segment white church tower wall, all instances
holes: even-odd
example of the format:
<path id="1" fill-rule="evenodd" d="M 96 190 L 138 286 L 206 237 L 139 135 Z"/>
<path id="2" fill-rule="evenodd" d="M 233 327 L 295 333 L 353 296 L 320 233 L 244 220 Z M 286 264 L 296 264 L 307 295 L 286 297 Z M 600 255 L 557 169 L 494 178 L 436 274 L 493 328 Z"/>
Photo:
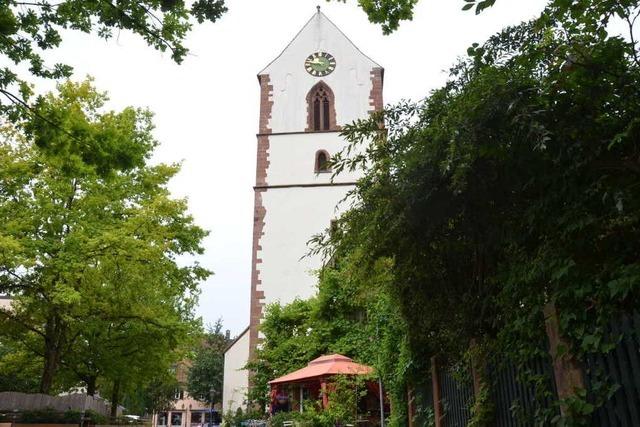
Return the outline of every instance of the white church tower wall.
<path id="1" fill-rule="evenodd" d="M 319 9 L 280 55 L 258 74 L 261 91 L 256 173 L 251 286 L 251 305 L 248 337 L 237 341 L 227 352 L 224 363 L 232 354 L 247 354 L 252 357 L 260 341 L 259 326 L 263 317 L 265 305 L 275 302 L 286 304 L 297 298 L 308 298 L 315 294 L 317 282 L 316 272 L 323 262 L 319 256 L 308 256 L 308 242 L 313 236 L 326 230 L 348 205 L 341 202 L 360 176 L 362 171 L 346 171 L 334 177 L 325 162 L 348 144 L 339 134 L 343 126 L 382 109 L 383 68 L 363 54 Z M 240 379 L 249 381 L 249 375 L 228 375 L 225 369 L 224 396 L 230 396 L 233 390 L 247 389 L 248 384 L 234 384 Z M 236 410 L 236 403 L 223 402 L 224 410 Z M 233 347 L 240 345 L 248 346 L 247 352 Z"/>

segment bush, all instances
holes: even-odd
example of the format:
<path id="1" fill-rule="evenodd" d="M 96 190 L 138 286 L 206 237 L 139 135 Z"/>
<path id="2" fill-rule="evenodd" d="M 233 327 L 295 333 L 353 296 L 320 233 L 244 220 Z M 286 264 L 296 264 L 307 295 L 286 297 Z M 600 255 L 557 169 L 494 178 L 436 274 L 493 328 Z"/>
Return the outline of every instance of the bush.
<path id="1" fill-rule="evenodd" d="M 310 411 L 306 411 L 302 413 L 296 412 L 282 412 L 272 416 L 269 422 L 269 427 L 283 427 L 284 421 L 293 421 L 295 427 L 333 427 L 336 425 L 335 421 L 331 415 L 320 411 L 312 410 Z"/>
<path id="2" fill-rule="evenodd" d="M 223 421 L 222 425 L 226 427 L 244 427 L 243 422 L 251 420 L 266 420 L 268 415 L 260 411 L 251 410 L 247 411 L 244 411 L 240 408 L 234 413 L 230 411 L 223 417 Z"/>
<path id="3" fill-rule="evenodd" d="M 52 408 L 45 408 L 43 409 L 27 411 L 22 411 L 18 419 L 19 422 L 27 424 L 48 423 L 56 424 L 57 423 L 67 423 L 64 414 L 57 412 Z"/>
<path id="4" fill-rule="evenodd" d="M 109 424 L 109 418 L 97 412 L 91 410 L 87 410 L 85 413 L 85 417 L 89 418 L 89 423 L 94 425 Z"/>
<path id="5" fill-rule="evenodd" d="M 283 427 L 284 421 L 294 421 L 294 425 L 297 427 L 316 427 L 316 424 L 314 422 L 313 415 L 303 413 L 295 412 L 281 412 L 272 416 L 269 423 L 270 427 Z"/>
<path id="6" fill-rule="evenodd" d="M 64 412 L 59 412 L 51 408 L 44 408 L 44 409 L 15 412 L 10 410 L 0 411 L 0 422 L 12 422 L 14 419 L 14 412 L 17 416 L 16 421 L 20 423 L 29 424 L 79 424 L 82 416 L 82 412 L 75 410 L 68 410 Z M 85 418 L 89 423 L 94 425 L 109 424 L 109 418 L 95 411 L 87 410 L 85 413 Z M 114 424 L 132 424 L 131 420 L 126 419 L 121 421 Z"/>
<path id="7" fill-rule="evenodd" d="M 82 416 L 82 412 L 74 410 L 68 410 L 61 415 L 61 422 L 64 424 L 79 424 L 80 421 Z"/>

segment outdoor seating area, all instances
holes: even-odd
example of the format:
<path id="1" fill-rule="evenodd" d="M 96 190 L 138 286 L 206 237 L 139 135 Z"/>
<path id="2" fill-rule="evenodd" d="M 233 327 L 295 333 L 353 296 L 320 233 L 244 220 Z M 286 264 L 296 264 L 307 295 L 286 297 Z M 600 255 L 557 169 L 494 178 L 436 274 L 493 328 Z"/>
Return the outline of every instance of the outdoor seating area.
<path id="1" fill-rule="evenodd" d="M 343 425 L 375 426 L 380 424 L 380 410 L 388 411 L 386 399 L 380 396 L 380 388 L 376 380 L 371 379 L 373 368 L 357 363 L 345 356 L 337 354 L 318 357 L 312 361 L 305 367 L 269 382 L 271 392 L 270 413 L 274 415 L 284 412 L 297 412 L 302 413 L 308 410 L 327 410 L 331 405 L 331 398 L 335 396 L 338 377 L 353 377 L 362 376 L 362 381 L 353 381 L 354 392 L 357 397 L 354 401 L 354 424 Z M 294 426 L 294 421 L 286 421 L 283 425 Z M 313 408 L 308 408 L 304 405 L 313 405 Z M 356 387 L 364 387 L 359 392 Z"/>

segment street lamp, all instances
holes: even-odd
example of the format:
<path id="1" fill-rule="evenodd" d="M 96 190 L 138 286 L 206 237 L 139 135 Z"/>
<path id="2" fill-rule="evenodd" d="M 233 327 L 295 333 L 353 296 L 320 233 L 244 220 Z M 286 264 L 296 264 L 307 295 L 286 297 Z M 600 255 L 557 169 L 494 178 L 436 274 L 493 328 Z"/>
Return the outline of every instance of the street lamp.
<path id="1" fill-rule="evenodd" d="M 210 395 L 210 427 L 213 427 L 213 415 L 214 397 L 215 391 L 214 387 L 211 387 L 209 391 Z"/>

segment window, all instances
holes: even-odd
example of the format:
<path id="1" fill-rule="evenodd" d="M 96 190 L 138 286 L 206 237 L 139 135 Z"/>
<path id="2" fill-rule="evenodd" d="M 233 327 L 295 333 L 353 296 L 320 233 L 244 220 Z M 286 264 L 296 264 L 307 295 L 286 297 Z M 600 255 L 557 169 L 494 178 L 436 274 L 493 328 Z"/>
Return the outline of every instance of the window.
<path id="1" fill-rule="evenodd" d="M 315 173 L 331 172 L 330 161 L 329 153 L 323 150 L 319 150 L 316 154 L 315 165 Z"/>
<path id="2" fill-rule="evenodd" d="M 335 121 L 335 116 L 334 95 L 330 88 L 323 82 L 318 82 L 311 90 L 307 96 L 308 106 L 308 131 L 319 131 L 332 130 L 337 128 Z"/>
<path id="3" fill-rule="evenodd" d="M 172 412 L 171 415 L 171 426 L 181 426 L 182 424 L 182 413 L 180 412 Z"/>
<path id="4" fill-rule="evenodd" d="M 194 425 L 199 425 L 203 424 L 203 413 L 201 412 L 192 412 L 191 415 L 191 424 Z"/>
<path id="5" fill-rule="evenodd" d="M 168 416 L 167 412 L 160 412 L 158 415 L 157 421 L 157 425 L 160 426 L 166 426 L 167 424 L 167 420 Z"/>

